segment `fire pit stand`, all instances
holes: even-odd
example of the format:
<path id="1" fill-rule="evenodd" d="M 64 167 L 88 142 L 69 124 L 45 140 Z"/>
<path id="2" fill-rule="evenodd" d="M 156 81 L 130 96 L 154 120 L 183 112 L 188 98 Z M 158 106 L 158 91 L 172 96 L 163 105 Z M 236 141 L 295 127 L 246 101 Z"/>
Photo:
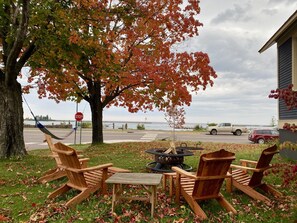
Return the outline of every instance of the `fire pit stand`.
<path id="1" fill-rule="evenodd" d="M 194 154 L 184 147 L 177 147 L 176 150 L 177 154 L 171 154 L 163 153 L 167 150 L 166 148 L 156 149 L 150 149 L 145 151 L 146 153 L 153 154 L 155 157 L 155 161 L 147 164 L 146 167 L 152 171 L 159 172 L 172 172 L 171 167 L 173 166 L 177 166 L 187 171 L 191 171 L 192 167 L 188 165 L 183 163 L 184 161 L 184 157 L 186 156 L 190 156 L 194 155 Z"/>

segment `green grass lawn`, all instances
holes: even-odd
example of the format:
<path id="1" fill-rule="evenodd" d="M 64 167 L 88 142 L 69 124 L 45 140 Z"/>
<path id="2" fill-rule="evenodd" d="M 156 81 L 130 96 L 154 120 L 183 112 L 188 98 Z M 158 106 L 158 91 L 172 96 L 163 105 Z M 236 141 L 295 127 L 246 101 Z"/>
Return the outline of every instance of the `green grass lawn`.
<path id="1" fill-rule="evenodd" d="M 30 151 L 28 156 L 22 159 L 0 160 L 0 221 L 13 222 L 199 222 L 185 201 L 178 205 L 169 197 L 168 192 L 159 187 L 157 203 L 154 220 L 150 216 L 150 205 L 144 202 L 133 201 L 117 205 L 115 213 L 111 213 L 111 195 L 103 196 L 98 192 L 71 210 L 64 207 L 65 202 L 77 192 L 73 191 L 56 199 L 48 200 L 46 196 L 67 179 L 53 181 L 43 185 L 38 182 L 38 178 L 46 171 L 54 166 L 55 162 L 49 156 L 49 150 Z M 227 214 L 215 200 L 200 203 L 209 218 L 206 222 L 288 222 L 297 222 L 297 193 L 296 180 L 285 187 L 281 185 L 283 181 L 282 175 L 283 171 L 275 171 L 264 177 L 266 181 L 276 186 L 278 190 L 285 195 L 281 198 L 275 198 L 269 195 L 268 196 L 273 202 L 268 206 L 261 202 L 254 201 L 240 191 L 235 191 L 231 194 L 227 193 L 224 185 L 221 192 L 239 213 L 234 216 Z M 90 157 L 89 166 L 112 162 L 114 166 L 129 169 L 133 172 L 147 172 L 146 164 L 153 160 L 153 155 L 147 154 L 145 150 L 153 148 L 168 148 L 170 143 L 163 141 L 150 142 L 105 144 L 90 147 L 89 145 L 75 146 L 76 150 L 81 150 L 85 157 Z M 240 158 L 257 160 L 261 151 L 269 145 L 247 145 L 216 143 L 200 143 L 204 149 L 203 153 L 224 149 L 236 153 L 236 164 Z M 185 163 L 196 169 L 201 152 L 195 151 L 193 156 L 185 157 Z M 273 162 L 280 170 L 291 163 L 275 154 Z M 142 190 L 131 186 L 126 189 L 128 193 Z M 194 146 L 195 142 L 187 142 L 188 146 Z"/>

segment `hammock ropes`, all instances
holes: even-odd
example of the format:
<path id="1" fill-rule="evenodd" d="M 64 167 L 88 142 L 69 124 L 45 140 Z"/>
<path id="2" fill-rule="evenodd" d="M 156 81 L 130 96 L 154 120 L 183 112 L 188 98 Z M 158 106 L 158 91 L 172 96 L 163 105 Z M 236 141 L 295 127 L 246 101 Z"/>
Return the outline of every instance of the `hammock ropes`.
<path id="1" fill-rule="evenodd" d="M 23 98 L 26 104 L 34 119 L 37 127 L 44 133 L 51 136 L 53 138 L 58 140 L 62 140 L 66 138 L 71 135 L 75 130 L 76 132 L 76 128 L 74 128 L 67 134 L 63 137 L 59 137 L 50 132 L 45 126 L 41 124 L 32 111 L 24 96 L 23 97 Z"/>

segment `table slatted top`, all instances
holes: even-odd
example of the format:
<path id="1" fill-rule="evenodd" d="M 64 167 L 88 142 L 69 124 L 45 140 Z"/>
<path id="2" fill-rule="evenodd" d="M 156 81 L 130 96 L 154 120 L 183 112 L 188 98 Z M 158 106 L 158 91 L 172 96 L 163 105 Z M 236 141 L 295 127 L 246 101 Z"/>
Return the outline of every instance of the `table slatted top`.
<path id="1" fill-rule="evenodd" d="M 116 173 L 110 177 L 106 180 L 106 183 L 118 184 L 122 184 L 141 185 L 150 185 L 155 186 L 159 184 L 160 184 L 162 178 L 162 174 L 150 173 Z"/>

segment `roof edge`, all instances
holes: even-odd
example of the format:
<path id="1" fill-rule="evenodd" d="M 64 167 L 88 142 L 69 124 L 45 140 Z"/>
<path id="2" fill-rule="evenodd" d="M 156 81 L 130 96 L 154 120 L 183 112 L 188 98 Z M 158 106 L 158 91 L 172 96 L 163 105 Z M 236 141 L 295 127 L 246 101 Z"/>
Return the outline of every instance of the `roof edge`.
<path id="1" fill-rule="evenodd" d="M 276 40 L 282 35 L 285 30 L 287 30 L 290 25 L 292 25 L 293 22 L 297 20 L 297 9 L 287 20 L 277 31 L 262 47 L 258 52 L 261 53 L 268 49 L 269 48 L 276 43 Z"/>

